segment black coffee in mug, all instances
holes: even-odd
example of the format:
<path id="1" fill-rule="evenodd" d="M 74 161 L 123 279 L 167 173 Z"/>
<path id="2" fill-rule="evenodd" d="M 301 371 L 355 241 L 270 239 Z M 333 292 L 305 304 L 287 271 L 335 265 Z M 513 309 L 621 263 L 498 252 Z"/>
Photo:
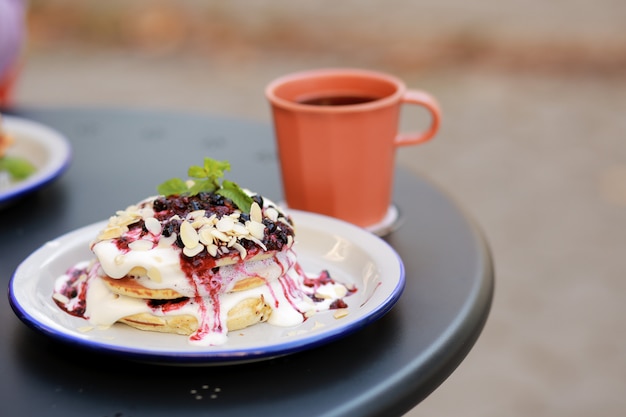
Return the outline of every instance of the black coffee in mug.
<path id="1" fill-rule="evenodd" d="M 361 104 L 366 103 L 377 100 L 378 97 L 365 96 L 353 95 L 323 95 L 325 96 L 320 96 L 298 100 L 298 103 L 307 105 L 324 106 L 339 106 Z"/>

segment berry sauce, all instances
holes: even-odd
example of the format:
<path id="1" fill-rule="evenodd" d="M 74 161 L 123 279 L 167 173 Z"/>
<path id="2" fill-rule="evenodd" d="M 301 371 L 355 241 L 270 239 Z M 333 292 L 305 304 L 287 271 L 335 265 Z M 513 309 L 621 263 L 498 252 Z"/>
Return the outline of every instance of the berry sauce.
<path id="1" fill-rule="evenodd" d="M 88 288 L 88 282 L 91 277 L 88 266 L 77 266 L 69 269 L 66 273 L 66 278 L 61 285 L 55 288 L 55 293 L 65 297 L 68 301 L 62 301 L 58 298 L 53 297 L 53 299 L 60 308 L 69 314 L 76 317 L 85 318 L 86 304 L 86 296 Z"/>
<path id="2" fill-rule="evenodd" d="M 314 277 L 308 276 L 301 270 L 300 266 L 298 264 L 296 268 L 300 268 L 299 272 L 304 278 L 304 286 L 308 288 L 307 295 L 315 302 L 320 302 L 324 300 L 316 297 L 317 289 L 325 285 L 329 284 L 333 285 L 338 284 L 331 276 L 328 270 L 321 271 L 319 275 Z M 339 309 L 348 307 L 341 297 L 330 305 L 329 309 Z M 347 291 L 346 296 L 349 296 L 353 294 L 357 291 L 356 287 L 350 287 L 346 286 Z"/>
<path id="3" fill-rule="evenodd" d="M 185 297 L 175 299 L 161 300 L 153 299 L 147 301 L 148 306 L 155 311 L 159 311 L 165 314 L 174 311 L 178 310 L 189 302 L 189 298 Z"/>
<path id="4" fill-rule="evenodd" d="M 195 292 L 194 301 L 200 310 L 200 322 L 197 330 L 190 338 L 191 341 L 199 341 L 211 333 L 222 333 L 223 331 L 220 315 L 220 303 L 219 296 L 222 292 L 222 281 L 219 275 L 219 269 L 215 265 L 215 259 L 210 256 L 196 256 L 192 258 L 188 258 L 181 253 L 180 258 L 181 267 L 184 273 Z M 209 300 L 205 300 L 200 294 L 200 287 L 208 294 Z"/>

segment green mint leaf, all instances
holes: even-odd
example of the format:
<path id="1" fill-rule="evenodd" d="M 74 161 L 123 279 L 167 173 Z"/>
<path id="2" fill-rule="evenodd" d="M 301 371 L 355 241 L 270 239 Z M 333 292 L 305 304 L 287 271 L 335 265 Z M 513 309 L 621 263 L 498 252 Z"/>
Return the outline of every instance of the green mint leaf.
<path id="1" fill-rule="evenodd" d="M 0 171 L 4 171 L 8 172 L 12 180 L 23 180 L 27 178 L 31 175 L 36 172 L 35 166 L 25 159 L 22 158 L 5 156 L 5 157 L 0 158 Z"/>
<path id="2" fill-rule="evenodd" d="M 249 213 L 253 202 L 252 198 L 235 183 L 227 180 L 222 180 L 224 175 L 225 171 L 230 171 L 230 163 L 227 161 L 219 161 L 209 158 L 205 158 L 202 166 L 191 166 L 188 170 L 188 176 L 193 179 L 193 184 L 188 186 L 186 182 L 179 178 L 173 178 L 163 183 L 156 188 L 159 194 L 166 196 L 186 194 L 189 195 L 196 195 L 202 192 L 218 194 L 233 201 L 233 202 L 242 212 Z"/>
<path id="3" fill-rule="evenodd" d="M 191 166 L 188 171 L 188 176 L 192 178 L 196 178 L 201 179 L 207 178 L 207 174 L 206 170 L 202 167 L 198 166 Z"/>
<path id="4" fill-rule="evenodd" d="M 157 187 L 157 192 L 162 195 L 166 196 L 175 195 L 179 195 L 187 192 L 188 188 L 187 184 L 182 179 L 178 178 L 173 178 L 164 182 Z"/>
<path id="5" fill-rule="evenodd" d="M 205 192 L 209 193 L 214 192 L 220 187 L 212 181 L 208 180 L 195 180 L 194 183 L 188 190 L 189 195 L 196 195 L 201 192 Z"/>
<path id="6" fill-rule="evenodd" d="M 206 178 L 210 181 L 212 181 L 216 188 L 220 188 L 219 180 L 224 177 L 224 172 L 230 170 L 230 165 L 228 161 L 217 161 L 213 159 L 209 158 L 204 158 L 204 169 L 206 173 Z"/>
<path id="7" fill-rule="evenodd" d="M 235 183 L 224 179 L 222 186 L 216 193 L 233 201 L 242 212 L 249 213 L 253 200 L 244 190 Z"/>
<path id="8" fill-rule="evenodd" d="M 230 163 L 227 161 L 219 161 L 209 158 L 204 158 L 204 169 L 206 172 L 206 177 L 211 178 L 218 179 L 224 176 L 225 171 L 230 171 Z"/>

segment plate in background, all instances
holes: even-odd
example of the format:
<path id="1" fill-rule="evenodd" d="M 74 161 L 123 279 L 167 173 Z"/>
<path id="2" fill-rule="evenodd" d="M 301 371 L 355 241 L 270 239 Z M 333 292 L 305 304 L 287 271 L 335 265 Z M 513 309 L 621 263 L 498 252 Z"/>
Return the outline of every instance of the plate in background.
<path id="1" fill-rule="evenodd" d="M 7 155 L 19 157 L 26 159 L 36 167 L 36 172 L 24 180 L 0 187 L 0 206 L 19 198 L 48 184 L 61 175 L 69 166 L 71 159 L 71 147 L 67 139 L 60 133 L 49 127 L 39 123 L 18 117 L 3 115 L 2 120 L 2 129 L 14 138 L 14 143 L 7 151 Z"/>

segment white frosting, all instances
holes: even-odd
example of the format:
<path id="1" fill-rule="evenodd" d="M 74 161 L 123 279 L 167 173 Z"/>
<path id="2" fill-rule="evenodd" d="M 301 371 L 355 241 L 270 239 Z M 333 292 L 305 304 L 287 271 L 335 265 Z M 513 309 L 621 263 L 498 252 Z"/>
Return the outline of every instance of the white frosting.
<path id="1" fill-rule="evenodd" d="M 169 281 L 173 281 L 184 278 L 179 259 L 180 250 L 175 250 L 172 244 L 158 245 L 149 250 L 130 250 L 125 253 L 121 251 L 113 240 L 105 240 L 93 245 L 92 250 L 100 262 L 105 273 L 112 278 L 121 278 L 127 275 L 134 267 L 143 267 L 148 271 L 153 268 L 159 269 L 162 278 Z"/>
<path id="2" fill-rule="evenodd" d="M 189 339 L 190 343 L 203 346 L 215 345 L 225 343 L 228 330 L 226 326 L 228 312 L 239 303 L 245 299 L 262 297 L 273 309 L 267 323 L 278 326 L 293 326 L 303 322 L 307 314 L 320 308 L 301 289 L 303 277 L 298 274 L 295 268 L 291 268 L 285 275 L 274 281 L 262 286 L 248 290 L 223 294 L 219 295 L 219 306 L 214 306 L 210 297 L 202 297 L 196 300 L 192 299 L 181 307 L 166 313 L 150 307 L 147 301 L 142 299 L 118 295 L 112 292 L 97 275 L 90 280 L 86 298 L 87 308 L 85 314 L 91 324 L 97 326 L 110 326 L 122 318 L 128 316 L 141 313 L 149 313 L 157 316 L 176 315 L 191 315 L 197 319 L 199 326 L 199 332 L 203 332 L 202 337 L 196 338 L 192 335 Z M 222 332 L 214 330 L 214 319 L 217 313 L 222 327 Z"/>

